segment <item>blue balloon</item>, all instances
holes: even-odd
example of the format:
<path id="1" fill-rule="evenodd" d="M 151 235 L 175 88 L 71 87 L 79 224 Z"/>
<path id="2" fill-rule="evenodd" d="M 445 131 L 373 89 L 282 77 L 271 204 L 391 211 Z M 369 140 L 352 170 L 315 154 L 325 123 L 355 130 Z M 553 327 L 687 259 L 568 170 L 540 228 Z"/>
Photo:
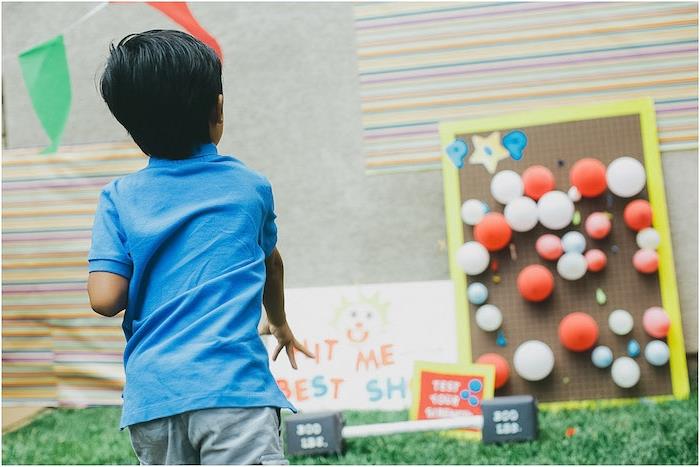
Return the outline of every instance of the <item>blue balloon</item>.
<path id="1" fill-rule="evenodd" d="M 633 339 L 629 341 L 627 348 L 628 355 L 633 358 L 637 357 L 641 354 L 641 349 L 639 343 L 634 339 Z"/>
<path id="2" fill-rule="evenodd" d="M 461 169 L 464 164 L 464 160 L 468 153 L 468 146 L 466 142 L 460 139 L 456 139 L 456 140 L 446 147 L 446 151 L 447 155 L 456 167 Z"/>
<path id="3" fill-rule="evenodd" d="M 483 284 L 479 282 L 476 282 L 469 285 L 467 290 L 467 294 L 469 302 L 475 305 L 481 305 L 485 303 L 488 297 L 488 291 L 487 287 Z"/>
<path id="4" fill-rule="evenodd" d="M 567 253 L 573 252 L 582 254 L 585 250 L 586 246 L 586 241 L 584 235 L 577 231 L 570 231 L 563 235 L 561 239 L 562 249 Z"/>
<path id="5" fill-rule="evenodd" d="M 463 400 L 467 400 L 470 396 L 471 395 L 469 391 L 467 390 L 462 390 L 460 393 L 460 398 Z"/>
<path id="6" fill-rule="evenodd" d="M 517 160 L 515 161 L 522 159 L 524 150 L 527 145 L 528 141 L 527 137 L 525 133 L 519 130 L 515 130 L 510 132 L 503 137 L 502 141 L 504 147 L 508 150 L 510 154 L 512 159 Z"/>
<path id="7" fill-rule="evenodd" d="M 613 360 L 613 354 L 610 348 L 606 346 L 598 346 L 593 350 L 591 358 L 594 365 L 598 368 L 607 368 L 612 364 Z"/>
<path id="8" fill-rule="evenodd" d="M 470 396 L 468 399 L 468 404 L 473 407 L 477 407 L 479 404 L 479 400 L 478 398 L 474 396 Z"/>

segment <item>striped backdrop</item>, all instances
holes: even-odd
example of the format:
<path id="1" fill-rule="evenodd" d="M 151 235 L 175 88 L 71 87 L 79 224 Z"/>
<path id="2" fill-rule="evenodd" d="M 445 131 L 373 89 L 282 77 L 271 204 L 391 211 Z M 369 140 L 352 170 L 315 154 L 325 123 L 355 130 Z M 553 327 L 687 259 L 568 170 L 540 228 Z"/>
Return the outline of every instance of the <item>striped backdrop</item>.
<path id="1" fill-rule="evenodd" d="M 651 96 L 655 99 L 662 153 L 697 149 L 697 66 L 697 4 L 691 3 L 397 3 L 363 3 L 354 5 L 367 173 L 382 173 L 395 171 L 439 169 L 440 152 L 437 122 L 538 108 Z"/>
<path id="2" fill-rule="evenodd" d="M 3 403 L 9 405 L 25 404 L 51 406 L 60 405 L 119 404 L 123 378 L 122 355 L 124 343 L 120 318 L 101 318 L 90 309 L 86 290 L 87 260 L 93 216 L 101 188 L 112 179 L 145 166 L 146 158 L 129 143 L 63 147 L 57 154 L 43 155 L 37 150 L 4 150 L 2 157 L 2 274 L 2 380 Z"/>

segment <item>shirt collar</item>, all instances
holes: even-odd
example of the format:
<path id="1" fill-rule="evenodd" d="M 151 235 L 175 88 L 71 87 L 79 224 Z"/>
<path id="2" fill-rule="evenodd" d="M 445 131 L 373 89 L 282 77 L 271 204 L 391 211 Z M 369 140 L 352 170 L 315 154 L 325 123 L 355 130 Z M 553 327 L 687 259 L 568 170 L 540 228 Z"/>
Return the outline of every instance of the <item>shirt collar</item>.
<path id="1" fill-rule="evenodd" d="M 177 165 L 186 164 L 190 162 L 209 160 L 217 157 L 218 153 L 217 146 L 212 143 L 208 143 L 202 145 L 191 155 L 186 158 L 174 160 L 172 159 L 160 158 L 156 156 L 150 156 L 148 166 L 158 166 Z"/>

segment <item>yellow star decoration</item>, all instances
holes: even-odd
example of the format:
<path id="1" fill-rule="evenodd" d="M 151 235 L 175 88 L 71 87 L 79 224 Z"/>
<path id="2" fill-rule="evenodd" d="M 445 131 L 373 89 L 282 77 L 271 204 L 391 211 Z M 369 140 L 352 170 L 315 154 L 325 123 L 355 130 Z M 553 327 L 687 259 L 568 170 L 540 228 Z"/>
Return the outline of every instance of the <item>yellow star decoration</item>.
<path id="1" fill-rule="evenodd" d="M 490 174 L 494 174 L 496 170 L 499 161 L 510 157 L 509 151 L 501 144 L 501 135 L 499 131 L 495 131 L 485 138 L 477 135 L 472 136 L 472 141 L 474 150 L 469 159 L 470 164 L 483 164 Z"/>

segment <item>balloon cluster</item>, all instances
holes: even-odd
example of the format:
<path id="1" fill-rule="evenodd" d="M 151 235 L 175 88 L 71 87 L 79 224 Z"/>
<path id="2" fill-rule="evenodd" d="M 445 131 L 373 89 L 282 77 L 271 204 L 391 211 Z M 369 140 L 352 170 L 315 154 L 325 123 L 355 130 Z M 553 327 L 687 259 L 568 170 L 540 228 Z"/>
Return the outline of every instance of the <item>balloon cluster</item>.
<path id="1" fill-rule="evenodd" d="M 582 278 L 587 271 L 598 272 L 605 268 L 607 261 L 607 256 L 601 249 L 590 249 L 586 252 L 586 239 L 582 233 L 575 231 L 569 231 L 560 238 L 552 234 L 544 234 L 537 239 L 535 248 L 540 257 L 549 261 L 557 261 L 557 271 L 562 278 L 572 281 Z M 593 213 L 592 216 L 599 213 Z"/>
<path id="2" fill-rule="evenodd" d="M 576 212 L 574 204 L 584 198 L 597 198 L 607 191 L 621 198 L 631 198 L 642 192 L 647 184 L 644 166 L 637 159 L 625 156 L 614 160 L 607 167 L 598 159 L 586 158 L 575 161 L 569 173 L 570 188 L 566 192 L 557 190 L 554 176 L 548 168 L 540 165 L 529 166 L 521 175 L 512 170 L 500 170 L 491 179 L 490 192 L 494 200 L 503 206 L 503 212 L 491 211 L 487 203 L 477 199 L 469 199 L 461 206 L 461 217 L 465 224 L 473 227 L 473 240 L 466 243 L 457 251 L 457 262 L 466 274 L 473 276 L 482 274 L 492 265 L 491 254 L 510 246 L 514 233 L 529 232 L 539 224 L 548 229 L 558 231 L 580 222 L 580 214 Z M 573 312 L 564 317 L 559 324 L 558 334 L 561 345 L 572 352 L 590 352 L 592 363 L 599 368 L 610 368 L 613 381 L 622 388 L 634 387 L 639 381 L 640 369 L 635 359 L 641 352 L 639 343 L 632 338 L 628 345 L 628 355 L 615 358 L 610 347 L 597 344 L 600 334 L 598 323 L 589 313 Z M 543 234 L 536 240 L 535 249 L 541 259 L 556 262 L 556 270 L 563 279 L 570 281 L 581 279 L 588 272 L 599 272 L 607 266 L 607 254 L 600 249 L 587 247 L 587 238 L 579 231 L 569 231 L 560 237 L 552 233 Z M 634 268 L 643 273 L 654 273 L 658 267 L 659 234 L 652 227 L 652 208 L 646 200 L 637 199 L 628 203 L 624 211 L 624 223 L 637 234 L 636 239 L 639 249 L 633 259 Z M 526 381 L 539 381 L 550 375 L 554 368 L 555 355 L 547 343 L 537 340 L 530 340 L 520 344 L 514 353 L 512 362 L 515 372 Z M 660 366 L 668 362 L 670 354 L 668 345 L 662 340 L 667 334 L 671 322 L 664 310 L 654 306 L 644 313 L 643 328 L 653 339 L 644 347 L 644 357 L 651 365 Z M 555 281 L 551 269 L 539 264 L 532 264 L 522 268 L 517 277 L 517 289 L 525 300 L 537 303 L 548 299 L 554 291 Z M 481 282 L 470 283 L 467 293 L 469 302 L 478 307 L 474 316 L 476 324 L 482 331 L 493 332 L 503 325 L 503 312 L 495 305 L 486 303 L 489 296 L 488 288 Z M 606 212 L 593 212 L 584 220 L 583 229 L 591 240 L 602 240 L 609 236 L 613 228 L 612 215 Z M 477 362 L 493 365 L 496 369 L 496 389 L 506 385 L 511 372 L 508 360 L 494 352 L 478 357 Z M 609 315 L 608 326 L 615 335 L 627 336 L 634 328 L 634 318 L 626 310 L 615 310 Z M 455 155 L 463 156 L 464 146 L 454 146 Z"/>
<path id="3" fill-rule="evenodd" d="M 574 203 L 583 198 L 593 198 L 601 195 L 608 189 L 617 196 L 627 198 L 637 195 L 645 188 L 646 176 L 643 165 L 636 159 L 625 156 L 614 160 L 606 167 L 599 159 L 583 158 L 574 163 L 569 174 L 571 186 L 567 193 L 555 189 L 555 178 L 549 169 L 540 165 L 529 166 L 523 173 L 522 177 L 512 170 L 502 170 L 494 175 L 490 183 L 490 192 L 495 201 L 504 205 L 503 213 L 491 212 L 485 202 L 475 199 L 465 201 L 461 209 L 462 220 L 468 225 L 474 226 L 474 240 L 483 246 L 486 252 L 476 246 L 465 244 L 457 254 L 459 263 L 467 274 L 476 275 L 483 273 L 488 266 L 490 259 L 489 253 L 501 250 L 510 244 L 514 232 L 529 232 L 539 223 L 550 230 L 561 230 L 570 225 L 575 215 Z M 558 273 L 567 280 L 576 280 L 582 277 L 587 270 L 595 272 L 603 269 L 608 261 L 602 250 L 593 249 L 585 253 L 585 240 L 579 232 L 569 232 L 560 240 L 551 234 L 540 236 L 535 247 L 542 258 L 552 261 L 556 260 Z M 624 213 L 625 224 L 639 233 L 636 239 L 640 247 L 632 262 L 639 272 L 654 273 L 658 267 L 658 256 L 655 251 L 660 239 L 655 230 L 648 230 L 651 225 L 651 208 L 645 200 L 635 200 L 628 204 Z M 610 233 L 612 228 L 611 215 L 603 212 L 593 212 L 585 220 L 584 229 L 588 236 L 595 240 L 605 239 Z"/>
<path id="4" fill-rule="evenodd" d="M 594 366 L 603 369 L 611 367 L 611 375 L 614 383 L 623 388 L 631 388 L 638 383 L 640 376 L 640 367 L 634 359 L 639 355 L 639 345 L 635 339 L 629 340 L 628 355 L 615 359 L 610 347 L 603 345 L 596 346 L 599 336 L 599 329 L 595 320 L 588 313 L 576 312 L 568 315 L 559 323 L 559 338 L 562 345 L 570 351 L 583 352 L 592 349 L 591 360 Z M 645 347 L 644 356 L 648 363 L 654 366 L 663 366 L 669 361 L 670 351 L 667 344 L 661 340 L 667 336 L 670 326 L 670 320 L 665 311 L 659 307 L 651 307 L 644 312 L 643 319 L 643 327 L 646 333 L 653 338 Z M 609 314 L 608 321 L 608 326 L 613 333 L 620 336 L 628 335 L 634 327 L 634 320 L 631 314 L 625 310 L 618 309 Z"/>
<path id="5" fill-rule="evenodd" d="M 579 159 L 572 167 L 570 174 L 570 182 L 584 198 L 596 198 L 605 192 L 606 188 L 616 195 L 623 198 L 630 198 L 640 193 L 646 185 L 646 173 L 643 165 L 635 158 L 625 156 L 613 160 L 607 167 L 599 160 L 592 158 Z"/>
<path id="6" fill-rule="evenodd" d="M 659 258 L 656 251 L 660 243 L 660 235 L 652 226 L 652 210 L 648 201 L 641 199 L 637 199 L 627 204 L 624 210 L 623 217 L 627 226 L 632 230 L 637 232 L 636 239 L 636 243 L 639 249 L 633 256 L 633 264 L 636 270 L 641 273 L 648 274 L 654 273 L 658 270 Z"/>

